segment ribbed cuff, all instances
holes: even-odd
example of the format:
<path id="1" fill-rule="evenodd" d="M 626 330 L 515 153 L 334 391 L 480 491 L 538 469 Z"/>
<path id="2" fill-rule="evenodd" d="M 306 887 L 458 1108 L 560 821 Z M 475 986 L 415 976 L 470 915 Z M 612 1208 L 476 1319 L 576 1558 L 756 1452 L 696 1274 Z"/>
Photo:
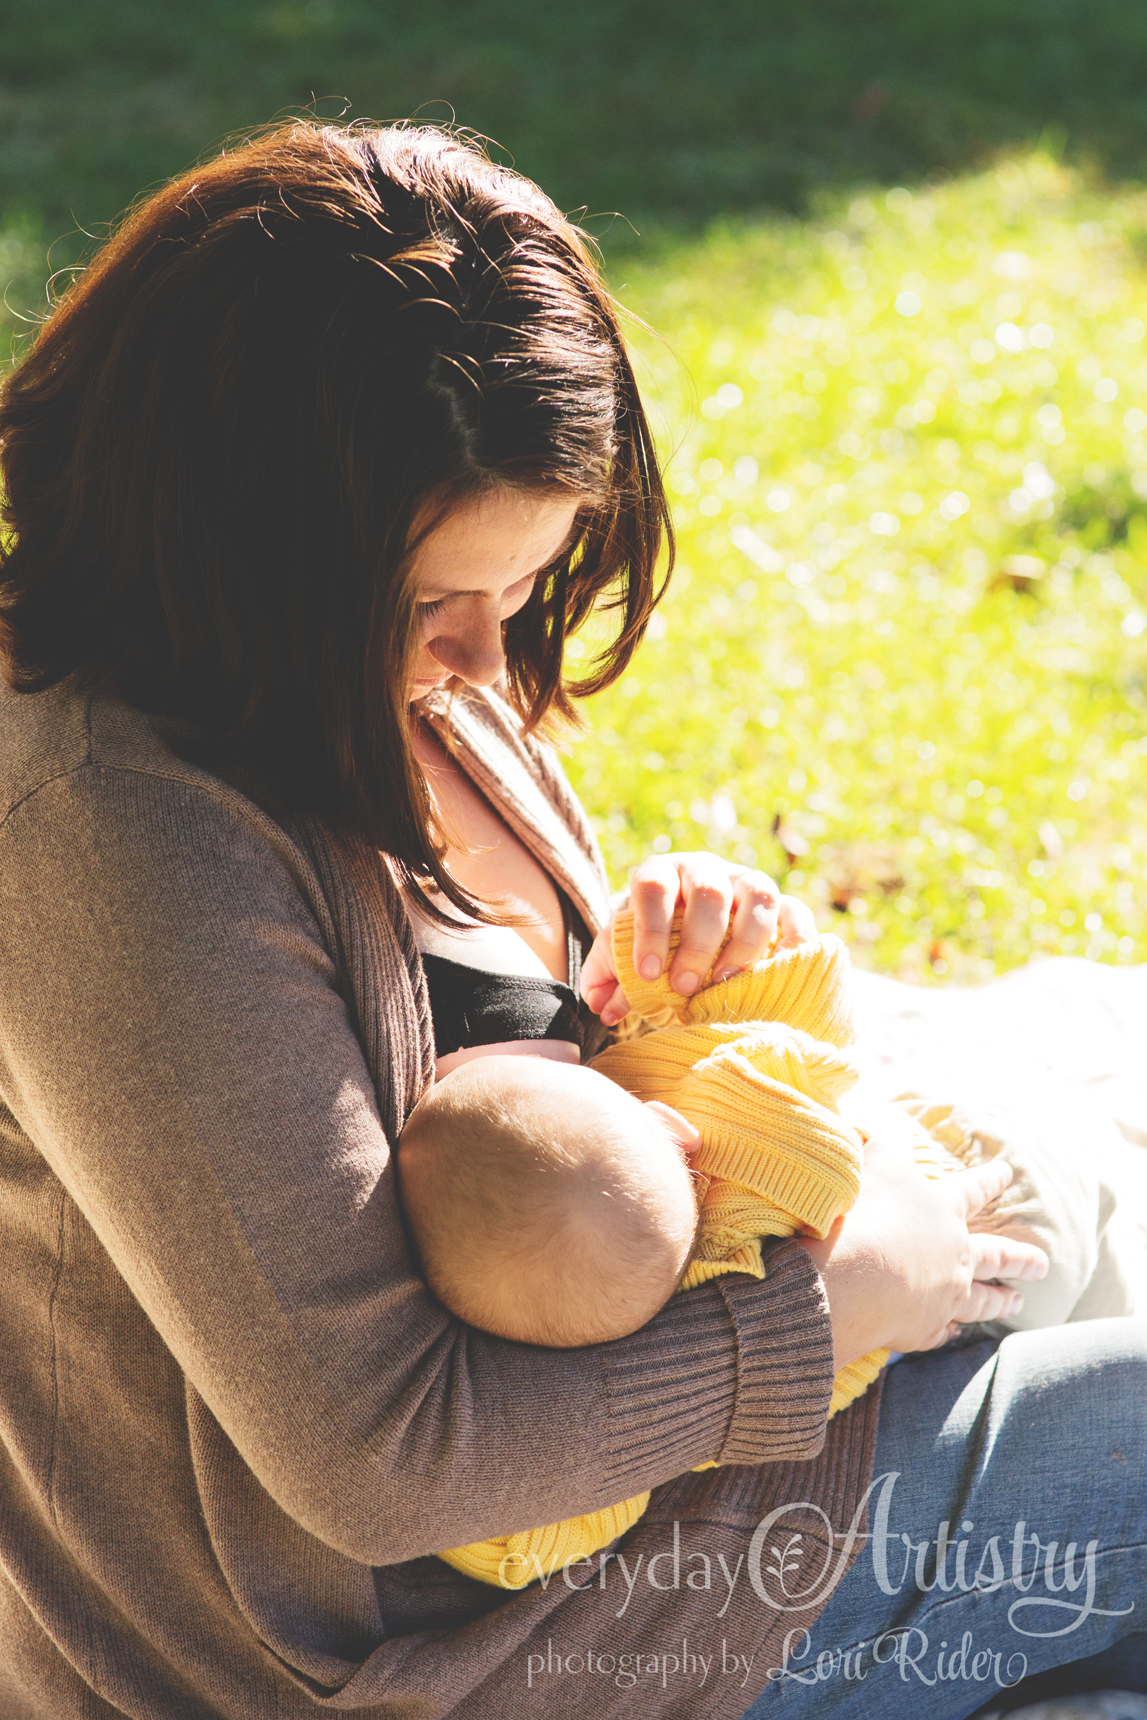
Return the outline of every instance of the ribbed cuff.
<path id="1" fill-rule="evenodd" d="M 617 1498 L 708 1461 L 745 1464 L 809 1459 L 821 1449 L 833 1383 L 833 1349 L 827 1302 L 812 1260 L 800 1243 L 787 1240 L 765 1246 L 765 1280 L 730 1277 L 674 1297 L 661 1316 L 633 1338 L 600 1349 L 609 1401 L 610 1448 L 602 1454 L 607 1473 L 617 1481 Z"/>
<path id="2" fill-rule="evenodd" d="M 835 1374 L 831 1323 L 825 1291 L 809 1253 L 797 1240 L 787 1240 L 763 1247 L 766 1276 L 763 1286 L 730 1277 L 717 1282 L 736 1322 L 741 1371 L 736 1408 L 719 1461 L 741 1464 L 815 1457 L 822 1447 Z M 773 1291 L 768 1300 L 751 1292 Z"/>

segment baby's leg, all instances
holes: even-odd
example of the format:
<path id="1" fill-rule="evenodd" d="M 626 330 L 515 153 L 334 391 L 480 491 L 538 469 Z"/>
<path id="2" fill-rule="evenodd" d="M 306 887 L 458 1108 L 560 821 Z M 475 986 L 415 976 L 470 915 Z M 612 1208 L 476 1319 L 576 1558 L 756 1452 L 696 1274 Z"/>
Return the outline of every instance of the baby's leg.
<path id="1" fill-rule="evenodd" d="M 1043 1281 L 1015 1284 L 1024 1296 L 1024 1309 L 1007 1323 L 1009 1329 L 1026 1330 L 1080 1320 L 1147 1313 L 1147 1153 L 1128 1145 L 1110 1120 L 1090 1113 L 1067 1097 L 1033 1094 L 1021 1106 L 967 1105 L 904 1093 L 894 1103 L 914 1117 L 930 1136 L 968 1167 L 1001 1155 L 1013 1168 L 1013 1181 L 998 1201 L 974 1222 L 973 1228 L 1036 1243 L 1048 1253 L 1051 1268 Z"/>

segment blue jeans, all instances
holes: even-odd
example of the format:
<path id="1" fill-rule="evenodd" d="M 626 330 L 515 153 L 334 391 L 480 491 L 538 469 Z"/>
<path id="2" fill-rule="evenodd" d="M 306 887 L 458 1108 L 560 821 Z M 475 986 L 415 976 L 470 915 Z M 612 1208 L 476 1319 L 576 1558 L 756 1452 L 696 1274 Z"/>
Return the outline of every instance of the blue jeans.
<path id="1" fill-rule="evenodd" d="M 1147 1321 L 1105 1320 L 1030 1332 L 906 1359 L 893 1366 L 885 1383 L 866 1545 L 808 1635 L 795 1615 L 785 1660 L 743 1720 L 823 1720 L 845 1713 L 852 1720 L 963 1720 L 988 1704 L 1006 1708 L 1048 1693 L 1111 1687 L 1147 1692 Z"/>

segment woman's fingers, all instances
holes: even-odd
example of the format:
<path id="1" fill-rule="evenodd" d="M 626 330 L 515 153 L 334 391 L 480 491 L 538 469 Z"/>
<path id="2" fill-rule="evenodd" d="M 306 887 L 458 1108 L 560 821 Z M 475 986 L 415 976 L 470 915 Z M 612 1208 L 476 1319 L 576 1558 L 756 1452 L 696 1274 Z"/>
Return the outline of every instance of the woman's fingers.
<path id="1" fill-rule="evenodd" d="M 731 931 L 730 957 L 722 962 L 723 977 L 765 954 L 777 933 L 779 891 L 763 873 L 733 867 L 711 854 L 653 856 L 636 869 L 630 880 L 630 899 L 634 915 L 633 966 L 648 981 L 659 978 L 669 957 L 670 931 L 679 902 L 684 901 L 681 935 L 670 973 L 670 985 L 685 997 L 697 990 Z M 582 968 L 582 995 L 606 1025 L 613 1025 L 628 1013 L 629 1004 L 617 980 L 608 930 L 597 936 Z"/>
<path id="2" fill-rule="evenodd" d="M 630 899 L 634 914 L 633 964 L 646 981 L 659 979 L 669 958 L 670 932 L 679 904 L 684 903 L 680 939 L 669 974 L 670 986 L 682 996 L 693 996 L 721 954 L 713 981 L 723 981 L 764 956 L 773 948 L 789 948 L 816 937 L 815 921 L 809 908 L 793 898 L 782 896 L 775 882 L 760 870 L 734 866 L 708 853 L 652 856 L 634 871 L 630 883 Z M 581 994 L 606 1025 L 613 1025 L 628 1013 L 629 1003 L 617 980 L 608 931 L 598 935 L 582 968 Z"/>
<path id="3" fill-rule="evenodd" d="M 1012 1181 L 1012 1167 L 1000 1158 L 995 1158 L 981 1165 L 957 1174 L 951 1185 L 961 1196 L 961 1215 L 966 1221 L 978 1215 L 983 1208 L 999 1197 Z"/>
<path id="4" fill-rule="evenodd" d="M 732 881 L 728 870 L 718 861 L 713 864 L 695 864 L 681 869 L 681 884 L 684 907 L 680 939 L 669 973 L 670 984 L 673 990 L 686 997 L 693 995 L 702 984 L 728 933 L 733 896 Z M 711 856 L 698 857 L 703 862 L 709 861 Z"/>
<path id="5" fill-rule="evenodd" d="M 633 961 L 636 971 L 647 981 L 659 979 L 668 958 L 670 929 L 679 898 L 682 893 L 681 863 L 694 856 L 654 856 L 641 864 L 632 875 L 630 882 L 630 900 L 634 914 L 634 942 Z"/>
<path id="6" fill-rule="evenodd" d="M 590 1007 L 608 1027 L 624 1018 L 629 1008 L 628 1001 L 619 983 L 614 966 L 610 930 L 607 928 L 598 934 L 583 963 L 580 984 L 582 996 Z"/>
<path id="7" fill-rule="evenodd" d="M 999 1279 L 1039 1280 L 1047 1273 L 1049 1263 L 1046 1253 L 1036 1246 L 1009 1237 L 985 1233 L 973 1233 L 971 1237 L 971 1280 L 949 1311 L 949 1323 L 932 1341 L 918 1346 L 925 1349 L 936 1347 L 956 1336 L 963 1324 L 1011 1319 L 1023 1308 L 1023 1296 L 1011 1285 L 994 1282 Z M 962 1192 L 963 1201 L 971 1201 L 978 1210 L 986 1190 L 988 1199 L 994 1198 L 1011 1180 L 1010 1167 L 1002 1167 L 1007 1174 L 984 1177 L 977 1173 L 997 1168 L 994 1163 L 962 1175 L 969 1185 Z"/>
<path id="8" fill-rule="evenodd" d="M 629 1000 L 617 982 L 617 973 L 614 967 L 614 947 L 609 935 L 609 926 L 597 934 L 588 954 L 581 965 L 581 995 L 608 1028 L 620 1021 L 629 1014 Z"/>
<path id="9" fill-rule="evenodd" d="M 1018 1279 L 1032 1281 L 1042 1279 L 1049 1269 L 1049 1257 L 1040 1247 L 1005 1236 L 986 1233 L 974 1233 L 972 1237 L 973 1259 L 973 1279 L 979 1281 L 994 1279 Z"/>
<path id="10" fill-rule="evenodd" d="M 814 915 L 807 906 L 796 898 L 781 894 L 775 881 L 761 870 L 751 869 L 733 875 L 733 906 L 729 942 L 721 952 L 720 964 L 713 977 L 719 983 L 766 956 L 771 950 L 791 948 L 815 940 L 818 934 Z"/>
<path id="11" fill-rule="evenodd" d="M 735 876 L 732 882 L 732 912 L 729 941 L 720 953 L 720 962 L 713 976 L 715 983 L 725 980 L 763 957 L 774 943 L 780 929 L 780 915 L 785 901 L 772 879 L 760 870 L 746 870 Z"/>
<path id="12" fill-rule="evenodd" d="M 588 996 L 586 1000 L 605 1026 L 613 1026 L 623 1020 L 630 1011 L 629 1001 L 620 984 L 614 979 L 611 990 L 599 992 L 598 996 L 604 996 L 604 1002 L 596 1003 Z"/>
<path id="13" fill-rule="evenodd" d="M 1013 1278 L 1036 1280 L 1045 1276 L 1049 1264 L 1047 1255 L 1039 1246 L 1002 1234 L 984 1231 L 971 1232 L 974 1279 Z M 960 1215 L 966 1222 L 980 1214 L 983 1208 L 999 1197 L 1013 1180 L 1012 1167 L 998 1157 L 982 1165 L 956 1175 L 950 1181 L 958 1197 Z"/>
<path id="14" fill-rule="evenodd" d="M 811 909 L 797 898 L 782 894 L 780 898 L 777 931 L 778 935 L 777 948 L 782 950 L 815 940 L 818 934 L 814 915 Z"/>
<path id="15" fill-rule="evenodd" d="M 658 979 L 668 958 L 670 929 L 679 900 L 685 904 L 680 939 L 670 971 L 670 985 L 682 995 L 691 996 L 702 982 L 727 934 L 734 897 L 732 880 L 742 871 L 707 853 L 655 856 L 638 867 L 630 880 L 630 898 L 634 912 L 634 967 L 645 980 Z"/>
<path id="16" fill-rule="evenodd" d="M 1011 1317 L 1023 1308 L 1023 1296 L 1008 1287 L 975 1281 L 969 1288 L 963 1305 L 958 1312 L 958 1321 L 962 1324 L 983 1321 L 999 1320 Z"/>

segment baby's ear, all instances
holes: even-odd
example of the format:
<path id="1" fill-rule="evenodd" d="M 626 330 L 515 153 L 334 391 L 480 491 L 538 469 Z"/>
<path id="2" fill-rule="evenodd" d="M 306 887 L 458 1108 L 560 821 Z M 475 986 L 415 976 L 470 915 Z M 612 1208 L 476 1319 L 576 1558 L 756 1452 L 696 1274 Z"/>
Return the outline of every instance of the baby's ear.
<path id="1" fill-rule="evenodd" d="M 659 1100 L 644 1101 L 646 1109 L 653 1112 L 663 1123 L 673 1139 L 687 1155 L 692 1155 L 698 1151 L 701 1145 L 701 1132 L 679 1112 L 671 1106 Z"/>

